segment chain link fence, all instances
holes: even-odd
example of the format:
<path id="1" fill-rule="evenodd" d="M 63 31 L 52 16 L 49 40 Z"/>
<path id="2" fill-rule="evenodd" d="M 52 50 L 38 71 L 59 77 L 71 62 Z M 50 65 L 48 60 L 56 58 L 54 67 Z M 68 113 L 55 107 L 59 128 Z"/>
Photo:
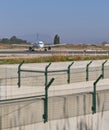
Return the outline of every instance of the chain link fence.
<path id="1" fill-rule="evenodd" d="M 20 72 L 20 78 L 21 82 L 20 85 L 23 86 L 32 87 L 36 86 L 37 87 L 41 86 L 45 86 L 46 82 L 48 82 L 52 77 L 55 78 L 53 85 L 60 85 L 77 82 L 82 82 L 87 81 L 87 77 L 88 79 L 88 81 L 95 80 L 100 74 L 104 73 L 104 78 L 109 78 L 109 65 L 108 61 L 104 66 L 104 68 L 102 71 L 102 65 L 104 61 L 103 60 L 99 61 L 92 61 L 92 62 L 88 68 L 87 70 L 87 64 L 91 61 L 74 62 L 70 68 L 70 72 L 68 69 L 68 66 L 73 62 L 55 63 L 51 63 L 51 64 L 48 68 L 46 73 L 46 65 L 47 67 L 48 63 L 45 64 L 40 66 L 40 64 L 36 65 L 38 64 L 30 65 L 32 64 L 26 64 L 22 65 Z M 19 81 L 18 76 L 18 65 L 1 65 L 0 68 L 0 86 L 17 86 Z M 33 72 L 34 71 L 36 72 Z"/>
<path id="2" fill-rule="evenodd" d="M 42 64 L 25 64 L 21 66 L 20 71 L 20 87 L 19 92 L 17 88 L 18 88 L 19 79 L 18 70 L 18 66 L 20 65 L 0 65 L 0 92 L 1 90 L 0 97 L 1 100 L 0 105 L 0 130 L 5 129 L 28 125 L 44 121 L 43 117 L 44 111 L 44 102 L 43 98 L 32 98 L 36 93 L 39 89 L 45 89 L 46 83 L 52 78 L 56 78 L 52 85 L 56 85 L 58 88 L 58 85 L 68 84 L 78 82 L 86 82 L 95 80 L 99 77 L 100 73 L 104 75 L 104 78 L 109 78 L 109 65 L 108 61 L 103 67 L 103 63 L 106 61 L 105 60 L 101 61 L 94 61 L 89 65 L 87 70 L 87 66 L 90 62 L 91 61 L 74 62 L 70 67 L 70 71 L 68 70 L 69 64 L 70 66 L 72 62 L 57 63 L 51 63 L 47 70 L 46 69 L 48 63 Z M 73 117 L 90 114 L 92 113 L 92 94 L 86 93 L 78 93 L 80 94 L 65 95 L 63 96 L 49 97 L 48 102 L 48 120 L 55 120 Z M 108 111 L 109 109 L 109 90 L 105 90 L 103 91 L 98 91 L 97 94 L 97 105 L 96 107 L 98 112 Z M 21 95 L 18 97 L 25 97 L 22 99 L 12 99 L 17 97 L 17 95 Z M 29 93 L 30 98 L 26 99 L 28 95 Z M 39 93 L 40 96 L 43 93 Z M 66 91 L 68 90 L 64 90 L 62 91 Z"/>
<path id="3" fill-rule="evenodd" d="M 15 127 L 28 125 L 36 123 L 43 122 L 43 118 L 44 110 L 43 101 L 42 99 L 30 98 L 31 99 L 15 100 L 14 102 L 14 100 L 6 102 L 7 101 L 1 101 L 0 104 L 0 125 L 1 129 L 11 128 Z M 49 121 L 52 120 L 56 120 L 68 118 L 75 117 L 83 115 L 84 116 L 88 114 L 91 114 L 92 112 L 91 107 L 92 109 L 92 98 L 91 94 L 85 93 L 79 93 L 81 94 L 69 95 L 62 96 L 56 97 L 52 97 L 48 99 L 48 117 Z M 97 92 L 97 112 L 109 111 L 109 90 L 104 90 L 106 91 L 101 91 Z"/>

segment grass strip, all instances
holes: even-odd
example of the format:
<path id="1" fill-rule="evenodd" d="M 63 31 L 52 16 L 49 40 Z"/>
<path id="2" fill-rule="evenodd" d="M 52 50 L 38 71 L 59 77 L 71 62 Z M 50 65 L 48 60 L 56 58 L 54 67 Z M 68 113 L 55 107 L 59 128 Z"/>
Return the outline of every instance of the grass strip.
<path id="1" fill-rule="evenodd" d="M 44 56 L 38 57 L 34 57 L 28 58 L 30 57 L 22 58 L 23 57 L 19 58 L 14 57 L 12 58 L 8 58 L 2 59 L 4 58 L 0 59 L 0 64 L 18 64 L 22 62 L 23 61 L 26 63 L 40 63 L 49 62 L 53 62 L 68 61 L 74 61 L 89 60 L 98 60 L 109 59 L 109 56 L 83 56 L 79 55 L 73 56 L 68 56 L 60 55 L 62 56 L 53 55 L 52 56 L 48 56 L 44 57 L 46 56 L 42 57 Z"/>

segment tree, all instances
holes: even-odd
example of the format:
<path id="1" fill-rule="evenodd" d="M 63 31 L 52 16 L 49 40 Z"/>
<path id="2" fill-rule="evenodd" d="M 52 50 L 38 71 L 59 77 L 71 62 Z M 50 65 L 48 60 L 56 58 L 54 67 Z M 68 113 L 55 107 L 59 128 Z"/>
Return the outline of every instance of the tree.
<path id="1" fill-rule="evenodd" d="M 12 36 L 10 39 L 10 43 L 15 44 L 17 43 L 17 40 L 16 36 Z"/>
<path id="2" fill-rule="evenodd" d="M 11 44 L 17 44 L 26 43 L 26 40 L 24 40 L 20 39 L 15 36 L 12 36 L 9 40 Z"/>
<path id="3" fill-rule="evenodd" d="M 9 39 L 7 38 L 3 38 L 3 40 L 2 38 L 0 42 L 3 43 L 8 43 L 9 41 Z"/>
<path id="4" fill-rule="evenodd" d="M 27 41 L 25 40 L 20 39 L 15 36 L 12 36 L 10 39 L 6 38 L 1 39 L 0 42 L 0 43 L 13 44 L 18 44 L 27 43 Z"/>
<path id="5" fill-rule="evenodd" d="M 60 38 L 57 33 L 54 38 L 54 44 L 60 44 Z"/>

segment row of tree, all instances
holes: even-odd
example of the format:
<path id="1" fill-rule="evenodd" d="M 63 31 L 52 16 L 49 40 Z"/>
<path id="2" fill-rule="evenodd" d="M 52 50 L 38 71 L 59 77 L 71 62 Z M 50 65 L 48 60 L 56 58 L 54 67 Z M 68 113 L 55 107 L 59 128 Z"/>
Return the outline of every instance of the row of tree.
<path id="1" fill-rule="evenodd" d="M 25 40 L 20 39 L 15 36 L 12 36 L 10 39 L 6 38 L 1 39 L 0 42 L 0 43 L 11 44 L 18 44 L 27 43 L 27 41 Z"/>
<path id="2" fill-rule="evenodd" d="M 11 44 L 18 44 L 27 43 L 27 41 L 25 40 L 20 39 L 15 36 L 12 36 L 12 37 L 8 39 L 9 38 L 4 38 L 0 40 L 0 43 Z M 54 44 L 60 44 L 60 37 L 56 34 L 54 38 Z"/>

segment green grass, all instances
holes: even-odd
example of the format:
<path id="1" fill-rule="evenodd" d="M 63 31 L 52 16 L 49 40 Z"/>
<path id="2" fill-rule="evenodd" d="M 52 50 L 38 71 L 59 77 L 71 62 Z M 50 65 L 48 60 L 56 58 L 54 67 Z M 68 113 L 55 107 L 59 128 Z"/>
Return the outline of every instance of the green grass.
<path id="1" fill-rule="evenodd" d="M 52 56 L 42 57 L 28 58 L 13 58 L 9 59 L 11 58 L 4 59 L 0 59 L 0 64 L 18 64 L 22 62 L 23 61 L 26 63 L 39 63 L 48 62 L 52 62 L 67 61 L 74 61 L 89 60 L 96 60 L 109 59 L 109 56 L 79 56 L 81 55 L 73 56 L 68 56 L 60 55 L 62 56 L 53 55 Z"/>

